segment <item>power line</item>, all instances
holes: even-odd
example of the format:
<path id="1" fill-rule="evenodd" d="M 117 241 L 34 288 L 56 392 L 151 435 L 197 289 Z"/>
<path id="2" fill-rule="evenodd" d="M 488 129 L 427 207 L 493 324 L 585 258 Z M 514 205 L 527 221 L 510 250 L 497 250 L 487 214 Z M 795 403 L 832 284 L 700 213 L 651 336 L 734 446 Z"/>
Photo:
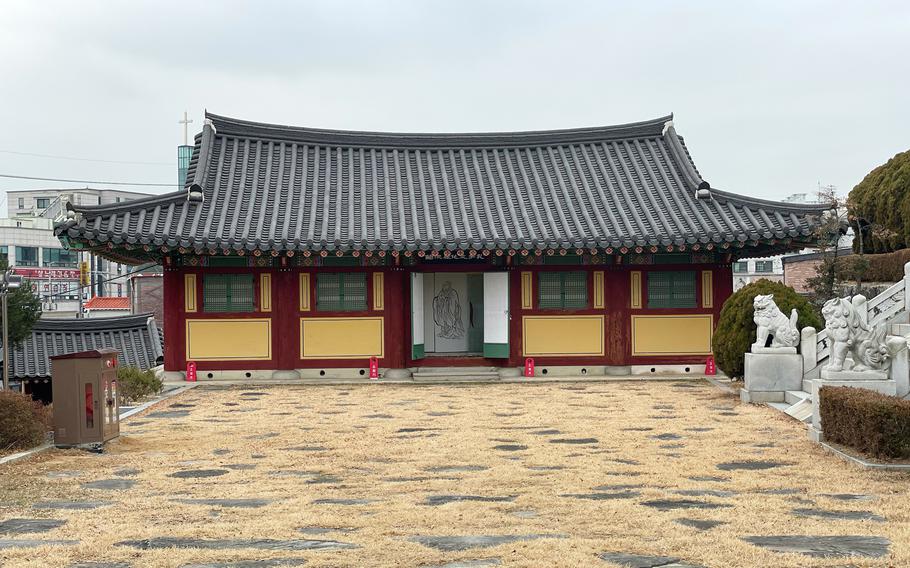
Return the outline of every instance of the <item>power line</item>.
<path id="1" fill-rule="evenodd" d="M 0 174 L 0 177 L 5 178 L 44 181 L 71 183 L 98 185 L 142 186 L 165 187 L 179 187 L 179 184 L 150 183 L 134 182 L 97 181 L 89 180 L 80 180 L 56 178 L 48 178 L 32 176 L 26 176 L 7 174 Z"/>
<path id="2" fill-rule="evenodd" d="M 116 164 L 137 165 L 152 165 L 173 166 L 173 163 L 167 162 L 126 161 L 111 160 L 84 158 L 46 154 L 4 150 L 0 149 L 0 153 L 12 154 L 16 155 L 36 157 L 56 159 L 87 162 L 92 162 Z"/>
<path id="3" fill-rule="evenodd" d="M 146 270 L 160 266 L 160 264 L 153 264 L 145 266 L 140 265 L 140 269 L 110 278 L 103 279 L 102 282 L 106 284 L 114 281 L 134 275 Z M 94 287 L 93 283 L 86 285 L 81 285 L 77 288 L 47 295 L 41 295 L 39 291 L 38 297 L 43 300 L 47 298 L 56 298 L 54 297 L 70 294 L 78 289 L 80 295 L 83 290 Z M 46 282 L 46 279 L 35 279 L 24 277 L 22 279 L 37 283 Z M 14 269 L 15 267 L 10 267 Z"/>

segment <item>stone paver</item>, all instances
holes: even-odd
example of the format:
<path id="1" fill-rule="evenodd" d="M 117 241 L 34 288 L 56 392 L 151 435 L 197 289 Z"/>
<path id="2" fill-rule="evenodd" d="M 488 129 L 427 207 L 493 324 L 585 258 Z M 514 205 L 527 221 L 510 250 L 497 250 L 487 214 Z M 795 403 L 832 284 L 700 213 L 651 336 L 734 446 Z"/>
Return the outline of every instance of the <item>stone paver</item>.
<path id="1" fill-rule="evenodd" d="M 206 478 L 222 476 L 230 472 L 224 469 L 199 469 L 197 470 L 185 470 L 176 472 L 169 474 L 169 477 L 178 478 Z"/>
<path id="2" fill-rule="evenodd" d="M 889 552 L 890 541 L 884 537 L 855 535 L 847 536 L 813 536 L 791 535 L 778 535 L 776 536 L 754 536 L 744 537 L 743 540 L 760 547 L 783 553 L 798 553 L 813 557 L 831 557 L 854 556 L 875 558 L 885 556 Z"/>
<path id="3" fill-rule="evenodd" d="M 166 537 L 159 537 L 147 539 L 117 541 L 116 546 L 130 547 L 145 550 L 175 548 L 181 549 L 194 548 L 214 550 L 235 549 L 289 550 L 338 550 L 356 548 L 355 544 L 331 540 L 291 539 L 284 540 L 263 538 L 264 539 L 205 539 Z"/>
<path id="4" fill-rule="evenodd" d="M 6 549 L 25 548 L 34 548 L 44 546 L 73 546 L 78 544 L 79 540 L 48 540 L 26 539 L 0 539 L 0 550 Z"/>
<path id="5" fill-rule="evenodd" d="M 513 502 L 516 496 L 492 496 L 470 495 L 432 495 L 427 497 L 424 504 L 434 506 L 444 505 L 449 503 L 460 502 Z"/>
<path id="6" fill-rule="evenodd" d="M 602 560 L 617 564 L 626 568 L 701 568 L 694 565 L 680 562 L 678 558 L 659 556 L 653 556 L 623 553 L 603 553 L 599 555 Z"/>
<path id="7" fill-rule="evenodd" d="M 179 498 L 173 500 L 182 504 L 199 505 L 204 505 L 220 507 L 235 508 L 260 508 L 265 506 L 272 502 L 271 500 L 254 498 L 238 499 L 240 498 L 206 499 Z"/>
<path id="8" fill-rule="evenodd" d="M 870 511 L 847 511 L 829 510 L 813 508 L 798 508 L 791 511 L 794 515 L 802 517 L 811 517 L 835 520 L 868 520 L 878 522 L 884 522 L 885 518 Z"/>
<path id="9" fill-rule="evenodd" d="M 136 480 L 126 479 L 105 479 L 84 483 L 80 486 L 84 489 L 109 490 L 116 491 L 130 489 L 136 484 Z"/>
<path id="10" fill-rule="evenodd" d="M 743 470 L 747 470 L 752 471 L 769 469 L 792 465 L 792 464 L 781 462 L 756 460 L 754 461 L 735 461 L 718 464 L 717 468 L 726 471 Z"/>
<path id="11" fill-rule="evenodd" d="M 109 501 L 76 501 L 55 500 L 51 501 L 42 501 L 36 502 L 32 507 L 36 509 L 77 510 L 88 510 L 95 509 L 112 505 L 113 503 Z"/>
<path id="12" fill-rule="evenodd" d="M 527 535 L 486 535 L 464 536 L 420 536 L 412 537 L 411 540 L 427 547 L 447 552 L 456 551 L 461 551 L 478 548 L 486 548 L 515 542 L 533 540 L 544 538 L 565 538 L 565 535 L 539 534 L 531 534 Z"/>
<path id="13" fill-rule="evenodd" d="M 281 567 L 302 566 L 306 564 L 306 559 L 298 558 L 282 558 L 280 559 L 254 560 L 233 561 L 225 562 L 197 563 L 181 565 L 181 568 L 268 568 Z"/>
<path id="14" fill-rule="evenodd" d="M 47 532 L 64 525 L 67 520 L 43 519 L 34 519 L 14 518 L 0 522 L 0 535 L 15 535 Z"/>
<path id="15" fill-rule="evenodd" d="M 662 511 L 666 511 L 680 509 L 715 509 L 731 507 L 732 505 L 724 503 L 719 503 L 682 499 L 677 500 L 667 499 L 660 499 L 641 502 L 642 505 L 654 508 Z"/>

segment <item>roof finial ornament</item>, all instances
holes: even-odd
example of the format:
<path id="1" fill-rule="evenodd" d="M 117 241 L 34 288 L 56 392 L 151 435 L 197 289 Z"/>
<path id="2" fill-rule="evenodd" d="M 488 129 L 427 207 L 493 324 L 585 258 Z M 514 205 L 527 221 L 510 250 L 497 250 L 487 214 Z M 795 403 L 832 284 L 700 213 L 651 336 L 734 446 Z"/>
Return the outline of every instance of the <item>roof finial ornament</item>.
<path id="1" fill-rule="evenodd" d="M 202 189 L 202 187 L 198 184 L 195 183 L 189 186 L 187 194 L 187 201 L 190 202 L 200 202 L 200 203 L 204 201 L 204 195 Z"/>
<path id="2" fill-rule="evenodd" d="M 665 136 L 670 129 L 674 127 L 673 121 L 672 119 L 665 122 L 663 128 L 662 132 L 662 136 Z"/>
<path id="3" fill-rule="evenodd" d="M 212 129 L 213 133 L 217 133 L 217 130 L 212 119 L 210 118 L 205 118 L 204 123 L 204 127 L 209 127 Z"/>
<path id="4" fill-rule="evenodd" d="M 712 195 L 710 189 L 710 184 L 706 181 L 702 181 L 698 186 L 696 190 L 695 195 L 696 199 L 711 199 Z"/>

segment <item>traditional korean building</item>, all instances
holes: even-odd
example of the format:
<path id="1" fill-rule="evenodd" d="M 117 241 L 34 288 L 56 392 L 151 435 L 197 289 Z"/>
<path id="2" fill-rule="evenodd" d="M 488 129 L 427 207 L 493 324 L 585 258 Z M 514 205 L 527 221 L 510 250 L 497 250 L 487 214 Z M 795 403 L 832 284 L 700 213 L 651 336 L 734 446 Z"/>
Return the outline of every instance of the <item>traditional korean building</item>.
<path id="1" fill-rule="evenodd" d="M 731 263 L 739 258 L 771 255 L 807 246 L 823 206 L 769 202 L 711 188 L 696 168 L 669 117 L 626 125 L 536 132 L 447 134 L 409 134 L 336 131 L 255 123 L 208 114 L 202 133 L 197 134 L 185 189 L 165 195 L 100 206 L 74 206 L 55 230 L 66 247 L 91 251 L 118 262 L 159 262 L 164 266 L 165 370 L 178 373 L 194 360 L 202 377 L 258 375 L 275 371 L 283 377 L 363 374 L 372 355 L 384 369 L 466 366 L 517 367 L 534 357 L 539 372 L 626 372 L 703 369 L 720 309 L 732 290 Z"/>

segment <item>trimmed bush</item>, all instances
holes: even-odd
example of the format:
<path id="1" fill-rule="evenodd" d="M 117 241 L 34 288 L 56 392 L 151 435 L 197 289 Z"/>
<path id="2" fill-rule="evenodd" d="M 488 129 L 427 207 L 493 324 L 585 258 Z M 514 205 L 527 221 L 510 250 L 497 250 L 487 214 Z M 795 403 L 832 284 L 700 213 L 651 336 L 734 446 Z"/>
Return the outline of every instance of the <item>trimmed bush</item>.
<path id="1" fill-rule="evenodd" d="M 143 371 L 135 367 L 129 366 L 118 367 L 117 374 L 119 386 L 118 391 L 121 404 L 128 405 L 139 401 L 149 396 L 160 393 L 163 387 L 163 381 L 156 377 L 153 371 L 149 370 Z"/>
<path id="2" fill-rule="evenodd" d="M 828 441 L 848 446 L 873 457 L 889 459 L 910 459 L 910 400 L 884 395 L 870 390 L 848 387 L 821 387 L 820 392 L 820 414 L 824 437 Z"/>
<path id="3" fill-rule="evenodd" d="M 723 306 L 713 338 L 713 351 L 717 367 L 730 377 L 742 377 L 744 368 L 744 356 L 749 350 L 756 337 L 756 326 L 753 320 L 753 300 L 756 295 L 774 294 L 775 303 L 788 318 L 792 308 L 796 308 L 798 312 L 798 325 L 800 329 L 810 326 L 820 329 L 824 326 L 821 318 L 809 301 L 784 284 L 765 279 L 761 279 L 745 286 L 730 296 Z"/>
<path id="4" fill-rule="evenodd" d="M 837 262 L 837 268 L 838 278 L 857 281 L 861 277 L 864 282 L 876 282 L 891 283 L 901 280 L 904 276 L 904 265 L 910 261 L 910 249 L 904 249 L 890 253 L 878 254 L 855 255 L 839 258 Z"/>
<path id="5" fill-rule="evenodd" d="M 45 442 L 48 432 L 52 429 L 50 409 L 35 401 L 28 395 L 10 391 L 0 391 L 0 450 L 17 449 L 26 449 L 37 446 Z"/>

